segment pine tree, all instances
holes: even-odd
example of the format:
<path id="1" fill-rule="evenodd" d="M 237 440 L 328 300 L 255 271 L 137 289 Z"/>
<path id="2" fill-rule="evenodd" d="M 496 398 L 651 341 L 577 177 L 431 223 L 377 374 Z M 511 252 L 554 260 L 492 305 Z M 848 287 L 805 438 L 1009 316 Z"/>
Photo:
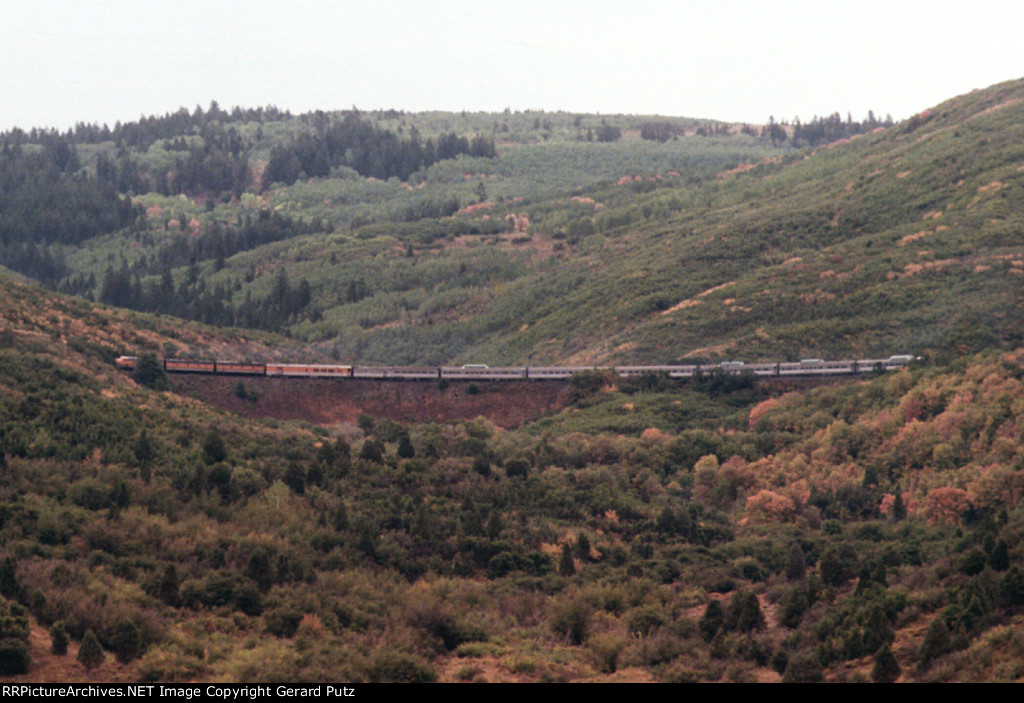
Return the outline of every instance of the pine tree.
<path id="1" fill-rule="evenodd" d="M 408 435 L 408 434 L 403 433 L 399 441 L 397 451 L 397 455 L 401 458 L 407 459 L 415 457 L 415 450 Z"/>
<path id="2" fill-rule="evenodd" d="M 724 613 L 721 604 L 716 600 L 710 600 L 705 611 L 698 624 L 699 631 L 705 642 L 710 642 L 721 627 L 724 621 Z"/>
<path id="3" fill-rule="evenodd" d="M 782 678 L 782 683 L 819 683 L 823 681 L 824 677 L 823 669 L 817 654 L 811 651 L 796 653 L 789 661 Z"/>
<path id="4" fill-rule="evenodd" d="M 808 608 L 808 603 L 807 598 L 802 587 L 799 586 L 792 589 L 784 598 L 781 604 L 779 615 L 779 624 L 791 628 L 796 628 L 799 624 Z"/>
<path id="5" fill-rule="evenodd" d="M 903 500 L 901 492 L 897 491 L 896 493 L 892 511 L 892 519 L 895 521 L 900 521 L 906 518 L 907 512 L 905 504 Z"/>
<path id="6" fill-rule="evenodd" d="M 154 451 L 152 443 L 147 432 L 144 428 L 133 445 L 132 450 L 137 462 L 140 467 L 148 466 L 154 457 Z"/>
<path id="7" fill-rule="evenodd" d="M 591 553 L 591 546 L 588 538 L 586 534 L 582 532 L 580 532 L 577 537 L 576 546 L 576 553 L 579 558 L 585 561 L 590 559 Z"/>
<path id="8" fill-rule="evenodd" d="M 918 666 L 921 671 L 925 670 L 931 665 L 932 661 L 950 650 L 950 632 L 942 616 L 933 619 L 927 630 L 919 652 L 919 661 Z"/>
<path id="9" fill-rule="evenodd" d="M 571 549 L 568 544 L 563 544 L 559 565 L 559 573 L 564 576 L 570 576 L 575 575 L 576 571 Z"/>
<path id="10" fill-rule="evenodd" d="M 1005 539 L 999 538 L 995 543 L 989 555 L 988 563 L 991 568 L 996 571 L 1006 571 L 1009 567 L 1009 558 L 1008 545 Z"/>
<path id="11" fill-rule="evenodd" d="M 220 462 L 225 461 L 227 457 L 227 451 L 221 436 L 216 428 L 211 428 L 207 433 L 202 446 L 202 450 L 203 458 L 206 463 L 211 465 Z"/>
<path id="12" fill-rule="evenodd" d="M 142 639 L 137 627 L 130 619 L 122 618 L 116 625 L 110 641 L 111 647 L 118 661 L 123 664 L 130 662 L 142 654 Z"/>
<path id="13" fill-rule="evenodd" d="M 78 651 L 77 660 L 84 665 L 87 671 L 90 671 L 104 661 L 105 657 L 102 647 L 92 629 L 86 631 L 82 640 Z"/>
<path id="14" fill-rule="evenodd" d="M 753 592 L 747 591 L 742 594 L 738 602 L 739 606 L 736 616 L 736 629 L 741 632 L 749 632 L 763 627 L 765 623 L 759 600 Z"/>
<path id="15" fill-rule="evenodd" d="M 168 563 L 165 568 L 158 585 L 158 597 L 164 602 L 172 606 L 177 604 L 179 591 L 180 581 L 175 567 L 173 563 Z"/>
<path id="16" fill-rule="evenodd" d="M 896 659 L 888 645 L 884 645 L 876 654 L 874 660 L 874 664 L 871 674 L 872 680 L 876 683 L 893 683 L 898 679 L 901 673 L 901 669 Z"/>
<path id="17" fill-rule="evenodd" d="M 1000 596 L 1005 605 L 1010 608 L 1015 608 L 1024 604 L 1024 577 L 1018 567 L 1014 564 L 1003 577 L 1000 583 Z"/>
<path id="18" fill-rule="evenodd" d="M 50 629 L 51 643 L 51 654 L 62 656 L 66 654 L 69 641 L 67 630 L 64 621 L 58 621 L 52 625 Z"/>
<path id="19" fill-rule="evenodd" d="M 16 600 L 20 598 L 22 594 L 22 587 L 17 577 L 15 563 L 11 557 L 6 557 L 0 566 L 0 596 Z"/>
<path id="20" fill-rule="evenodd" d="M 806 571 L 806 564 L 804 552 L 800 545 L 794 542 L 790 547 L 786 571 L 786 575 L 789 580 L 794 581 L 803 579 Z"/>
<path id="21" fill-rule="evenodd" d="M 163 391 L 168 389 L 169 385 L 163 365 L 156 355 L 150 352 L 144 352 L 138 357 L 132 378 L 140 385 L 148 387 L 154 390 Z"/>

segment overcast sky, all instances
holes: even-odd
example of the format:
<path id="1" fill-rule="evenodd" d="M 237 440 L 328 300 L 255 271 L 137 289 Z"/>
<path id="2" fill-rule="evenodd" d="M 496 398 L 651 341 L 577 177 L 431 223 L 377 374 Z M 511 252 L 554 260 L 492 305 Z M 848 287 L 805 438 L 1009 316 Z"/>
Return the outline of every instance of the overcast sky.
<path id="1" fill-rule="evenodd" d="M 1024 3 L 1014 1 L 878 0 L 669 1 L 455 0 L 323 0 L 160 0 L 3 0 L 0 16 L 0 128 L 68 127 L 79 121 L 111 124 L 216 101 L 224 108 L 273 104 L 297 113 L 315 109 L 499 110 L 503 109 L 674 115 L 762 123 L 771 115 L 778 119 L 850 112 L 859 120 L 869 109 L 901 119 L 961 93 L 1024 75 Z"/>

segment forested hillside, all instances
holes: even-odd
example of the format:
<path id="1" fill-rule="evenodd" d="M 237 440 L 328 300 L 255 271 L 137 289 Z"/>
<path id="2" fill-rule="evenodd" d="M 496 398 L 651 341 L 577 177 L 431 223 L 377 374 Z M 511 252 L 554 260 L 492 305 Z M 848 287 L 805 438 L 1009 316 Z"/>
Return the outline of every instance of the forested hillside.
<path id="1" fill-rule="evenodd" d="M 1020 224 L 1010 204 L 1020 183 L 1021 84 L 1011 83 L 952 100 L 904 123 L 831 117 L 758 128 L 675 119 L 547 113 L 460 114 L 380 112 L 291 115 L 272 109 L 225 111 L 214 105 L 107 129 L 82 125 L 67 134 L 16 131 L 3 135 L 2 242 L 6 265 L 61 290 L 109 303 L 223 325 L 269 329 L 298 337 L 341 360 L 362 363 L 425 363 L 672 362 L 687 358 L 797 359 L 802 357 L 954 352 L 1021 340 L 1020 319 L 1005 314 L 1019 303 Z"/>
<path id="2" fill-rule="evenodd" d="M 0 675 L 4 680 L 207 681 L 1020 681 L 1023 676 L 1024 341 L 1022 337 L 1024 81 L 960 96 L 900 124 L 827 118 L 746 126 L 676 118 L 525 112 L 493 114 L 322 113 L 294 116 L 275 109 L 200 108 L 109 127 L 81 125 L 67 133 L 17 130 L 0 135 L 0 264 L 40 283 L 0 270 Z M 655 374 L 624 380 L 598 370 L 576 375 L 540 414 L 506 427 L 484 418 L 403 423 L 367 412 L 329 424 L 278 420 L 256 382 L 219 385 L 231 403 L 209 403 L 171 391 L 157 357 L 411 363 L 669 362 L 684 359 L 785 359 L 921 354 L 906 370 L 839 381 L 787 382 L 714 374 L 680 382 Z M 422 382 L 422 392 L 453 397 L 490 391 L 457 382 Z M 143 358 L 133 375 L 115 370 L 120 353 Z M 244 416 L 218 407 L 245 404 Z"/>
<path id="3" fill-rule="evenodd" d="M 0 667 L 5 680 L 236 681 L 697 681 L 1020 680 L 1024 581 L 1020 569 L 1024 352 L 995 352 L 851 383 L 789 390 L 743 377 L 713 377 L 680 385 L 654 376 L 618 385 L 583 376 L 569 385 L 571 408 L 508 432 L 483 419 L 406 425 L 368 416 L 331 426 L 247 420 L 165 390 L 159 374 L 124 375 L 113 368 L 113 355 L 142 345 L 184 355 L 271 354 L 274 338 L 246 339 L 54 296 L 3 277 L 0 341 L 0 606 L 5 614 Z"/>

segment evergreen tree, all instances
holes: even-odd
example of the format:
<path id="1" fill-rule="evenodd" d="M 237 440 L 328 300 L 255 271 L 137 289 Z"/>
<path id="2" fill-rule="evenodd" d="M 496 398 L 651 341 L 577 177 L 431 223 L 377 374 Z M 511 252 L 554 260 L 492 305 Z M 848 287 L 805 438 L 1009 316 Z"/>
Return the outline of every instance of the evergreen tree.
<path id="1" fill-rule="evenodd" d="M 400 439 L 397 451 L 397 455 L 401 458 L 407 459 L 415 457 L 415 450 L 407 433 L 403 433 Z"/>
<path id="2" fill-rule="evenodd" d="M 15 562 L 11 557 L 6 557 L 0 566 L 0 596 L 14 600 L 18 600 L 22 594 L 22 587 L 17 577 Z"/>
<path id="3" fill-rule="evenodd" d="M 1000 583 L 1000 596 L 1003 602 L 1007 607 L 1012 609 L 1024 605 L 1024 577 L 1018 567 L 1014 564 L 1003 577 Z"/>
<path id="4" fill-rule="evenodd" d="M 175 567 L 173 563 L 168 563 L 164 570 L 158 585 L 158 596 L 161 600 L 169 605 L 176 605 L 178 600 L 180 581 Z"/>
<path id="5" fill-rule="evenodd" d="M 154 449 L 152 443 L 146 430 L 144 428 L 133 445 L 132 450 L 137 462 L 140 467 L 148 466 L 152 461 L 154 457 Z"/>
<path id="6" fill-rule="evenodd" d="M 564 576 L 570 576 L 575 575 L 576 571 L 571 548 L 570 548 L 568 544 L 563 544 L 559 564 L 559 573 Z"/>
<path id="7" fill-rule="evenodd" d="M 932 661 L 950 650 L 950 632 L 943 617 L 940 615 L 932 620 L 927 630 L 919 652 L 918 666 L 921 671 L 925 670 L 931 665 Z"/>
<path id="8" fill-rule="evenodd" d="M 211 428 L 206 435 L 202 447 L 203 458 L 206 463 L 211 465 L 216 463 L 225 461 L 227 458 L 227 451 L 221 436 L 216 428 Z"/>
<path id="9" fill-rule="evenodd" d="M 591 559 L 591 546 L 588 538 L 586 534 L 581 531 L 577 536 L 575 553 L 581 559 L 585 561 Z"/>
<path id="10" fill-rule="evenodd" d="M 782 602 L 779 614 L 779 624 L 791 628 L 796 628 L 799 624 L 808 608 L 808 602 L 803 588 L 796 587 L 790 590 Z"/>
<path id="11" fill-rule="evenodd" d="M 55 655 L 62 656 L 66 654 L 69 641 L 67 630 L 64 621 L 58 621 L 52 625 L 50 629 L 51 643 L 51 653 Z"/>
<path id="12" fill-rule="evenodd" d="M 82 640 L 78 651 L 77 660 L 85 666 L 86 670 L 90 671 L 104 661 L 105 655 L 99 641 L 91 628 L 86 632 Z"/>
<path id="13" fill-rule="evenodd" d="M 130 619 L 122 618 L 116 625 L 110 640 L 111 648 L 119 662 L 123 664 L 129 663 L 142 654 L 142 639 L 137 627 Z"/>
<path id="14" fill-rule="evenodd" d="M 295 494 L 300 495 L 305 494 L 306 480 L 306 472 L 298 463 L 293 461 L 289 465 L 284 477 L 283 481 Z"/>
<path id="15" fill-rule="evenodd" d="M 907 514 L 907 510 L 900 491 L 897 490 L 892 510 L 892 519 L 895 521 L 900 521 L 906 518 Z"/>
<path id="16" fill-rule="evenodd" d="M 760 603 L 755 593 L 751 591 L 746 591 L 738 594 L 738 599 L 734 599 L 731 607 L 736 607 L 736 614 L 728 619 L 735 620 L 735 629 L 745 633 L 762 628 L 765 623 L 764 617 L 760 607 Z"/>
<path id="17" fill-rule="evenodd" d="M 795 581 L 803 579 L 806 571 L 806 565 L 805 556 L 803 550 L 798 543 L 794 542 L 790 547 L 789 552 L 786 570 L 786 576 L 788 580 Z"/>
<path id="18" fill-rule="evenodd" d="M 30 657 L 27 642 L 19 638 L 2 638 L 0 642 L 0 675 L 9 676 L 24 674 L 28 672 Z"/>
<path id="19" fill-rule="evenodd" d="M 702 637 L 706 642 L 710 642 L 722 626 L 724 622 L 724 611 L 718 600 L 711 600 L 706 607 L 705 611 L 698 624 L 698 627 Z"/>
<path id="20" fill-rule="evenodd" d="M 244 568 L 244 574 L 255 583 L 263 591 L 269 590 L 276 580 L 276 571 L 274 567 L 272 555 L 266 547 L 260 546 L 252 552 Z"/>
<path id="21" fill-rule="evenodd" d="M 163 365 L 156 355 L 150 352 L 144 352 L 138 357 L 132 378 L 140 385 L 159 391 L 163 391 L 169 388 L 168 380 Z"/>
<path id="22" fill-rule="evenodd" d="M 876 652 L 883 646 L 893 642 L 894 634 L 890 625 L 889 621 L 881 607 L 874 605 L 870 609 L 864 624 L 863 641 L 866 653 Z"/>
<path id="23" fill-rule="evenodd" d="M 823 668 L 817 654 L 813 652 L 807 651 L 798 653 L 789 660 L 782 678 L 782 683 L 821 683 L 824 678 Z"/>
<path id="24" fill-rule="evenodd" d="M 384 448 L 380 441 L 370 438 L 365 441 L 360 453 L 360 458 L 372 462 L 379 464 L 383 462 Z"/>
<path id="25" fill-rule="evenodd" d="M 996 541 L 989 555 L 988 563 L 991 568 L 996 571 L 1006 571 L 1009 567 L 1009 558 L 1008 545 L 1005 539 L 999 537 Z"/>
<path id="26" fill-rule="evenodd" d="M 876 683 L 893 683 L 898 679 L 901 673 L 901 669 L 896 659 L 888 645 L 884 645 L 876 654 L 874 658 L 874 664 L 871 674 L 872 680 Z"/>
<path id="27" fill-rule="evenodd" d="M 491 465 L 489 460 L 484 456 L 478 456 L 474 459 L 473 466 L 473 470 L 480 475 L 486 477 L 490 475 L 491 471 Z"/>
<path id="28" fill-rule="evenodd" d="M 339 436 L 334 445 L 334 459 L 332 475 L 345 476 L 351 467 L 351 448 L 347 441 L 343 438 Z"/>
<path id="29" fill-rule="evenodd" d="M 337 506 L 332 515 L 332 525 L 336 531 L 344 531 L 349 529 L 349 521 L 347 512 L 344 501 L 339 501 Z"/>
<path id="30" fill-rule="evenodd" d="M 30 631 L 28 615 L 26 609 L 18 603 L 0 598 L 0 676 L 7 676 L 27 673 L 30 662 L 28 643 Z"/>

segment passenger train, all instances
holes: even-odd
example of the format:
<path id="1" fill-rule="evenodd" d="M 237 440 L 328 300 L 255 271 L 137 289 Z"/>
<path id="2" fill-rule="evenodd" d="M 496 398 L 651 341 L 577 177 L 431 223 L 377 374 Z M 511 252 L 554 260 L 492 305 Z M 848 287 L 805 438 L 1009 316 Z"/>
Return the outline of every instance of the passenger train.
<path id="1" fill-rule="evenodd" d="M 916 358 L 910 355 L 892 355 L 887 358 L 834 361 L 805 359 L 798 362 L 746 363 L 739 361 L 685 365 L 638 366 L 562 366 L 492 367 L 482 364 L 434 367 L 338 365 L 224 362 L 215 360 L 167 359 L 161 361 L 166 372 L 251 376 L 318 378 L 343 378 L 393 380 L 437 380 L 441 379 L 485 381 L 522 380 L 567 380 L 577 373 L 596 370 L 608 371 L 622 377 L 633 377 L 648 374 L 665 374 L 671 378 L 685 378 L 714 373 L 750 374 L 762 377 L 803 377 L 848 375 L 901 369 Z M 116 359 L 116 365 L 123 370 L 134 370 L 138 357 L 122 356 Z"/>

